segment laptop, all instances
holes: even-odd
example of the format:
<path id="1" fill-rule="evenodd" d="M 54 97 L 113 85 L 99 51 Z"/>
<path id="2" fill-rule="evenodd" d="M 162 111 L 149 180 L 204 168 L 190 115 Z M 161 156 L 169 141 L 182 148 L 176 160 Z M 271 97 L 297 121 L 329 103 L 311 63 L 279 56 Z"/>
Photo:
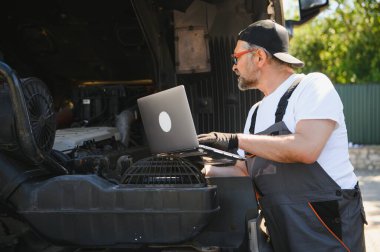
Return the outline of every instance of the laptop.
<path id="1" fill-rule="evenodd" d="M 229 164 L 238 160 L 245 160 L 241 156 L 204 145 L 200 145 L 197 139 L 197 135 L 189 105 L 184 85 L 180 85 L 151 95 L 149 95 L 138 99 L 137 101 L 149 146 L 150 150 L 153 154 L 174 155 L 182 157 L 200 156 L 203 162 L 209 164 Z"/>

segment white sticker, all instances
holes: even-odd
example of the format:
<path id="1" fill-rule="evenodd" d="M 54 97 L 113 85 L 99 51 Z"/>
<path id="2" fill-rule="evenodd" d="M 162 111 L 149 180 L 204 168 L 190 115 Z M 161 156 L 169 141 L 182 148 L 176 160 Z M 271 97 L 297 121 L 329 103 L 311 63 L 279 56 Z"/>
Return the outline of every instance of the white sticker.
<path id="1" fill-rule="evenodd" d="M 82 102 L 84 104 L 90 104 L 91 102 L 91 100 L 89 99 L 83 99 Z"/>
<path id="2" fill-rule="evenodd" d="M 161 128 L 164 132 L 169 132 L 171 129 L 172 124 L 171 121 L 170 117 L 168 113 L 164 111 L 162 111 L 159 115 L 159 124 Z"/>

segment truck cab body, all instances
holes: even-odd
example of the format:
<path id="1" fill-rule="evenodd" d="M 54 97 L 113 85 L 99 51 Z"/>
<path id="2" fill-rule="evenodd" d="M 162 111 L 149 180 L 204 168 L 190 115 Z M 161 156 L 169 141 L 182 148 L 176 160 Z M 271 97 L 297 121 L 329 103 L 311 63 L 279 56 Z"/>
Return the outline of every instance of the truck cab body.
<path id="1" fill-rule="evenodd" d="M 0 63 L 0 117 L 3 122 L 0 128 L 0 250 L 8 251 L 79 251 L 91 248 L 130 251 L 169 251 L 182 248 L 204 251 L 254 251 L 250 242 L 248 223 L 257 217 L 257 207 L 253 186 L 249 177 L 220 178 L 205 178 L 200 171 L 202 167 L 187 159 L 155 156 L 150 154 L 136 102 L 138 98 L 179 85 L 185 85 L 197 133 L 212 131 L 240 132 L 249 108 L 262 97 L 259 92 L 239 92 L 233 72 L 230 57 L 236 42 L 236 36 L 240 30 L 256 20 L 270 18 L 285 25 L 282 1 L 212 0 L 167 1 L 161 0 L 119 0 L 107 3 L 96 1 L 55 1 L 11 1 L 1 14 Z M 292 24 L 301 23 L 318 13 L 329 1 L 316 1 L 319 5 L 301 9 L 301 18 Z"/>

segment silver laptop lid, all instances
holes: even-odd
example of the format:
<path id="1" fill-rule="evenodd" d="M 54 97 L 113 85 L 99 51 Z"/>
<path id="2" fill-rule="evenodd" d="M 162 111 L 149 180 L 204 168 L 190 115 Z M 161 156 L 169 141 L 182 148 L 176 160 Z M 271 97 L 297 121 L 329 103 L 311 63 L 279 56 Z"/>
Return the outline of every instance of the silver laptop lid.
<path id="1" fill-rule="evenodd" d="M 151 152 L 155 154 L 161 153 L 176 152 L 194 149 L 198 147 L 198 142 L 195 128 L 191 112 L 187 98 L 184 86 L 180 85 L 148 96 L 143 97 L 137 100 L 138 105 L 142 119 L 146 136 L 148 141 Z"/>

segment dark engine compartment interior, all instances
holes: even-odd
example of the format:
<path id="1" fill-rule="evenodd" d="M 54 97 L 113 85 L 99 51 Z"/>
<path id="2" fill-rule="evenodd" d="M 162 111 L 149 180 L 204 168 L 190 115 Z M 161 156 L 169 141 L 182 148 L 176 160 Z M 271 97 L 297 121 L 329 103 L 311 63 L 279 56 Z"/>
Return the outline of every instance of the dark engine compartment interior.
<path id="1" fill-rule="evenodd" d="M 250 105 L 260 98 L 260 94 L 256 92 L 244 93 L 238 91 L 232 71 L 229 56 L 233 50 L 235 36 L 241 28 L 253 20 L 265 17 L 268 3 L 259 1 L 185 0 L 187 1 L 161 0 L 128 1 L 118 0 L 107 3 L 100 1 L 35 1 L 31 2 L 16 0 L 8 3 L 0 18 L 0 27 L 2 34 L 0 38 L 0 59 L 15 69 L 20 77 L 38 77 L 46 84 L 52 94 L 57 115 L 57 129 L 75 126 L 115 126 L 115 116 L 126 110 L 133 111 L 137 120 L 136 99 L 145 95 L 180 84 L 185 85 L 197 130 L 200 133 L 212 130 L 241 131 L 243 127 L 242 122 Z M 175 68 L 179 63 L 176 53 L 176 29 L 204 26 L 209 46 L 209 57 L 210 71 L 206 72 L 184 74 L 176 72 Z M 143 134 L 139 133 L 140 124 L 135 123 L 134 144 L 144 145 Z"/>
<path id="2" fill-rule="evenodd" d="M 34 2 L 20 1 L 12 1 L 4 10 L 6 15 L 1 15 L 0 59 L 13 67 L 21 78 L 35 76 L 45 82 L 52 94 L 57 115 L 58 128 L 89 126 L 115 126 L 116 115 L 127 109 L 135 111 L 136 99 L 152 92 L 158 87 L 155 82 L 154 63 L 152 53 L 147 44 L 133 8 L 131 1 L 114 1 L 109 4 L 98 1 L 38 1 Z M 136 130 L 136 141 L 142 140 Z M 136 125 L 137 129 L 142 126 Z"/>
<path id="3" fill-rule="evenodd" d="M 225 59 L 232 52 L 237 27 L 249 22 L 252 16 L 263 12 L 257 6 L 250 12 L 246 1 L 123 1 L 119 0 L 108 3 L 96 1 L 14 1 L 9 3 L 0 17 L 0 97 L 1 101 L 0 118 L 4 122 L 0 128 L 0 212 L 0 251 L 49 251 L 50 245 L 62 246 L 62 252 L 66 249 L 118 247 L 143 250 L 154 247 L 159 251 L 164 247 L 181 246 L 210 249 L 215 246 L 242 251 L 246 250 L 246 221 L 255 217 L 257 212 L 251 178 L 204 178 L 200 171 L 201 167 L 170 157 L 159 161 L 149 154 L 136 103 L 138 98 L 178 84 L 185 84 L 198 133 L 213 129 L 231 131 L 242 127 L 236 117 L 245 117 L 248 107 L 240 101 L 254 102 L 260 96 L 256 93 L 242 94 L 231 84 L 235 81 L 230 71 L 231 63 Z M 209 9 L 214 25 L 207 26 L 211 72 L 176 73 L 175 31 L 179 18 L 191 6 L 197 10 Z M 95 129 L 107 131 L 104 139 L 86 139 L 69 147 L 58 148 L 53 142 L 58 139 L 72 139 L 71 134 L 84 135 Z M 243 16 L 235 27 L 227 27 L 220 20 L 237 13 Z M 109 128 L 118 128 L 118 134 L 108 133 Z"/>
<path id="4" fill-rule="evenodd" d="M 36 75 L 43 79 L 52 88 L 52 92 L 56 97 L 63 96 L 71 97 L 67 93 L 76 82 L 95 81 L 117 81 L 152 80 L 154 76 L 152 62 L 149 50 L 130 1 L 118 0 L 108 4 L 100 1 L 37 1 L 33 2 L 23 1 L 13 1 L 8 3 L 8 7 L 3 9 L 5 13 L 1 18 L 1 27 L 2 33 L 1 46 L 2 58 L 16 69 L 21 76 L 31 76 Z"/>

